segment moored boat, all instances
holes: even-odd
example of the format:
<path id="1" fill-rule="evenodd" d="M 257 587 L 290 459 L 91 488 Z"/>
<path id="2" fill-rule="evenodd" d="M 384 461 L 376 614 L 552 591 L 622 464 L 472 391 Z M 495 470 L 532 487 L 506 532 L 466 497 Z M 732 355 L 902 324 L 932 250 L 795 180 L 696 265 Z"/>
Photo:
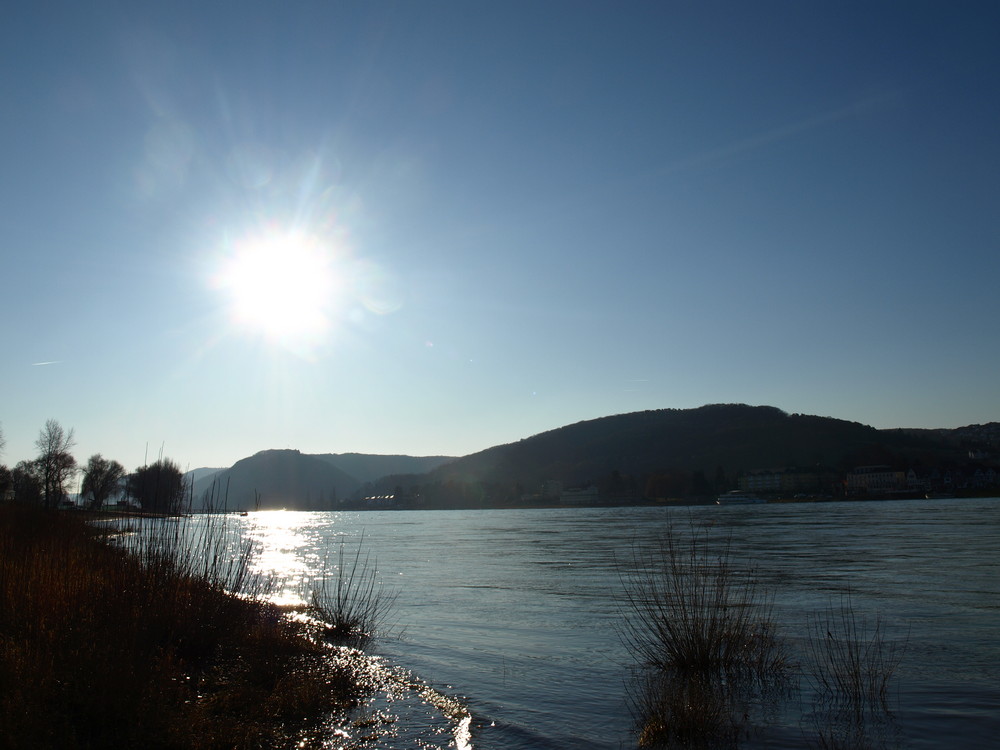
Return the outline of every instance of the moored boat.
<path id="1" fill-rule="evenodd" d="M 765 500 L 756 496 L 751 493 L 739 490 L 734 490 L 722 495 L 718 496 L 716 503 L 721 505 L 736 504 L 753 504 L 766 502 Z"/>

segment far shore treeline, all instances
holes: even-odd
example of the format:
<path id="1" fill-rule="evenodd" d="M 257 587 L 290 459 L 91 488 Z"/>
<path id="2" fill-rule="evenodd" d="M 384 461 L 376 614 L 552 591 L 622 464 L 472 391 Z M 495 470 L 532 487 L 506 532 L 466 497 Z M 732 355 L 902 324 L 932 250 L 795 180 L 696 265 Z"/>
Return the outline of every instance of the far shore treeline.
<path id="1" fill-rule="evenodd" d="M 56 419 L 48 419 L 35 442 L 38 453 L 37 458 L 19 461 L 12 469 L 0 464 L 0 499 L 32 505 L 37 505 L 48 509 L 75 508 L 101 509 L 111 504 L 119 508 L 135 508 L 158 514 L 176 514 L 186 509 L 185 502 L 188 487 L 182 472 L 174 461 L 164 458 L 137 468 L 131 474 L 117 461 L 95 453 L 81 466 L 72 451 L 75 445 L 74 429 L 66 430 Z M 0 433 L 0 453 L 5 446 L 4 439 Z M 79 490 L 74 499 L 70 494 L 77 486 Z"/>
<path id="2" fill-rule="evenodd" d="M 161 513 L 282 508 L 304 510 L 363 509 L 427 509 L 705 502 L 736 488 L 770 499 L 903 498 L 932 494 L 991 495 L 1000 491 L 1000 422 L 949 429 L 881 429 L 833 418 L 787 413 L 774 407 L 722 404 L 690 409 L 665 409 L 618 415 L 580 422 L 463 457 L 347 454 L 304 454 L 296 450 L 264 450 L 227 468 L 202 468 L 183 474 L 176 463 L 166 457 L 128 473 L 122 465 L 97 453 L 81 466 L 72 455 L 73 431 L 49 419 L 37 439 L 38 457 L 9 468 L 0 466 L 0 496 L 55 507 L 128 507 Z"/>

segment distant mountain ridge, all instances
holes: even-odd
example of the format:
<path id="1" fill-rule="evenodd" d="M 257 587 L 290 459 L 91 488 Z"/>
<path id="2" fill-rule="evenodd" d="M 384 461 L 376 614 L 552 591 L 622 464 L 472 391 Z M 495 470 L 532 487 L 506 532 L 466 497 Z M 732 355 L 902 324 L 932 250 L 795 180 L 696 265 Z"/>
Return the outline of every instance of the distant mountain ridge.
<path id="1" fill-rule="evenodd" d="M 737 486 L 738 477 L 746 472 L 791 467 L 811 467 L 839 474 L 859 465 L 903 464 L 934 467 L 967 462 L 969 435 L 991 434 L 991 425 L 951 430 L 882 430 L 858 423 L 827 417 L 787 413 L 775 407 L 717 403 L 693 409 L 665 409 L 610 416 L 579 422 L 460 458 L 419 477 L 387 477 L 378 483 L 383 491 L 399 485 L 420 496 L 425 507 L 483 507 L 514 504 L 554 481 L 566 486 L 594 485 L 604 497 L 639 498 L 655 496 L 711 495 Z"/>
<path id="2" fill-rule="evenodd" d="M 454 457 L 438 456 L 379 455 L 375 454 L 346 453 L 342 454 L 315 454 L 317 458 L 327 461 L 339 469 L 362 483 L 372 482 L 388 475 L 405 474 L 419 474 L 424 473 L 454 459 Z"/>
<path id="3" fill-rule="evenodd" d="M 481 507 L 515 504 L 549 484 L 598 486 L 602 494 L 637 499 L 652 492 L 674 496 L 709 494 L 733 487 L 743 472 L 782 467 L 822 467 L 843 472 L 856 465 L 901 464 L 935 467 L 963 462 L 971 455 L 989 458 L 992 447 L 1000 449 L 1000 424 L 975 425 L 954 429 L 882 429 L 834 418 L 787 413 L 775 407 L 717 403 L 693 409 L 664 409 L 616 415 L 579 422 L 459 458 L 443 457 L 382 456 L 356 453 L 307 455 L 293 450 L 263 451 L 194 482 L 195 507 L 214 484 L 216 506 L 228 488 L 227 504 L 229 508 L 276 507 L 317 510 L 358 502 L 363 495 L 399 496 L 425 507 Z"/>
<path id="4" fill-rule="evenodd" d="M 354 453 L 340 454 L 305 454 L 293 449 L 263 450 L 235 463 L 231 468 L 218 470 L 196 469 L 187 474 L 193 485 L 193 509 L 266 509 L 327 510 L 358 493 L 364 486 L 388 474 L 405 473 L 424 473 L 454 458 L 441 456 L 421 457 L 391 455 L 387 456 Z"/>
<path id="5" fill-rule="evenodd" d="M 789 414 L 775 407 L 726 404 L 705 406 L 694 409 L 665 409 L 617 415 L 580 422 L 461 458 L 432 472 L 438 478 L 465 481 L 495 481 L 505 476 L 523 482 L 536 482 L 555 477 L 575 484 L 616 470 L 624 474 L 700 469 L 706 472 L 720 466 L 736 471 L 774 465 L 837 464 L 852 452 L 862 456 L 885 441 L 879 430 L 866 425 L 825 417 Z"/>

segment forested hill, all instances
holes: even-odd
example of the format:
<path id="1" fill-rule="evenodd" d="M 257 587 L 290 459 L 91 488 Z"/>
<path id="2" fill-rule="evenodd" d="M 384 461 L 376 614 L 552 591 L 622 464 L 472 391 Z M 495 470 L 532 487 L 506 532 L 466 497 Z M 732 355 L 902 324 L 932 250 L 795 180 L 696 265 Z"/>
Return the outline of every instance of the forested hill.
<path id="1" fill-rule="evenodd" d="M 384 500 L 396 507 L 479 507 L 514 504 L 550 493 L 553 486 L 594 485 L 603 499 L 624 501 L 663 497 L 707 496 L 736 487 L 741 474 L 757 470 L 796 469 L 823 472 L 827 484 L 837 483 L 854 466 L 884 464 L 899 468 L 935 469 L 967 464 L 971 455 L 989 464 L 1000 445 L 1000 424 L 974 425 L 953 430 L 921 429 L 880 430 L 858 423 L 825 417 L 786 413 L 774 407 L 726 404 L 684 410 L 668 409 L 623 414 L 579 422 L 460 458 L 331 454 L 309 455 L 293 450 L 263 451 L 193 484 L 196 508 L 208 493 L 231 508 L 327 509 L 346 506 L 367 507 Z"/>
<path id="2" fill-rule="evenodd" d="M 194 484 L 195 509 L 209 508 L 220 509 L 286 508 L 301 510 L 327 510 L 338 500 L 353 493 L 361 486 L 359 481 L 319 457 L 303 454 L 296 450 L 268 450 L 240 460 L 230 468 L 211 476 L 204 477 Z"/>
<path id="3" fill-rule="evenodd" d="M 268 509 L 327 510 L 360 493 L 365 485 L 388 474 L 423 473 L 453 459 L 441 456 L 425 457 L 349 453 L 343 454 L 304 454 L 297 450 L 263 450 L 236 463 L 231 468 L 220 470 L 200 469 L 189 472 L 194 509 Z"/>
<path id="4" fill-rule="evenodd" d="M 443 465 L 423 477 L 394 478 L 398 485 L 413 487 L 430 499 L 443 486 L 461 484 L 479 487 L 485 502 L 534 492 L 546 481 L 557 480 L 565 485 L 596 483 L 604 491 L 609 484 L 627 479 L 634 493 L 641 495 L 651 476 L 687 476 L 687 490 L 710 492 L 734 486 L 738 476 L 745 471 L 783 467 L 825 467 L 839 471 L 866 464 L 894 464 L 917 461 L 926 467 L 959 460 L 965 455 L 959 443 L 942 431 L 880 430 L 862 424 L 825 417 L 786 413 L 774 407 L 726 404 L 685 410 L 669 409 L 624 414 L 580 422 L 476 453 Z"/>
<path id="5" fill-rule="evenodd" d="M 316 458 L 326 461 L 363 484 L 374 481 L 387 475 L 424 473 L 454 459 L 455 457 L 439 456 L 378 455 L 354 453 L 344 453 L 342 454 L 314 454 Z"/>

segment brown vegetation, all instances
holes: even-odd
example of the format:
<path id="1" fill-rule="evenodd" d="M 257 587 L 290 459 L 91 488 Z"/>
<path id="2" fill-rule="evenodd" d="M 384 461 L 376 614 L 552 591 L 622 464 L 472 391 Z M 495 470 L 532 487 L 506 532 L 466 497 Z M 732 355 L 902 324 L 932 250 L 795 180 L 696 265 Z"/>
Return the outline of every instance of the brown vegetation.
<path id="1" fill-rule="evenodd" d="M 655 550 L 635 552 L 632 567 L 622 572 L 623 598 L 622 640 L 641 667 L 629 696 L 639 728 L 640 747 L 674 748 L 733 747 L 748 729 L 752 714 L 773 703 L 786 689 L 791 667 L 784 643 L 777 636 L 771 612 L 772 595 L 759 585 L 752 567 L 741 566 L 732 559 L 729 544 L 714 548 L 704 529 L 692 529 L 686 539 L 669 525 Z"/>
<path id="2" fill-rule="evenodd" d="M 809 647 L 816 668 L 812 677 L 818 691 L 840 697 L 853 703 L 883 704 L 888 698 L 891 679 L 902 658 L 906 642 L 887 640 L 884 622 L 878 616 L 872 623 L 856 613 L 849 592 L 842 598 L 839 608 L 830 607 L 822 615 L 810 620 Z"/>
<path id="3" fill-rule="evenodd" d="M 889 706 L 892 679 L 905 649 L 905 640 L 889 640 L 881 618 L 871 623 L 855 611 L 849 592 L 839 605 L 810 618 L 806 665 L 793 664 L 772 620 L 772 595 L 761 586 L 753 568 L 733 560 L 728 542 L 713 544 L 706 528 L 690 528 L 686 534 L 668 525 L 657 547 L 635 551 L 631 565 L 622 569 L 622 640 L 638 662 L 629 697 L 637 722 L 639 746 L 655 748 L 736 748 L 753 730 L 756 719 L 771 712 L 793 692 L 800 668 L 813 686 L 814 702 L 810 713 L 819 747 L 843 750 L 887 745 L 896 729 Z"/>
<path id="4" fill-rule="evenodd" d="M 221 548 L 177 546 L 179 536 L 161 535 L 154 544 L 135 534 L 114 546 L 76 516 L 7 504 L 0 507 L 0 709 L 0 747 L 97 747 L 208 748 L 309 746 L 324 720 L 348 709 L 360 698 L 347 668 L 328 658 L 329 651 L 260 596 L 264 589 L 247 572 L 248 553 L 223 554 Z M 243 587 L 244 596 L 230 595 L 228 587 Z"/>
<path id="5" fill-rule="evenodd" d="M 731 560 L 728 542 L 716 551 L 702 531 L 694 530 L 685 541 L 669 526 L 656 549 L 648 553 L 636 552 L 635 563 L 623 586 L 627 615 L 624 619 L 623 639 L 631 652 L 645 665 L 685 673 L 734 675 L 743 673 L 764 677 L 779 673 L 787 667 L 787 657 L 782 643 L 775 635 L 775 627 L 771 613 L 771 595 L 758 585 L 753 568 L 741 567 Z"/>
<path id="6" fill-rule="evenodd" d="M 390 626 L 389 621 L 398 592 L 384 587 L 379 579 L 376 561 L 367 554 L 362 557 L 364 543 L 363 535 L 353 555 L 347 553 L 345 543 L 341 543 L 337 555 L 336 572 L 329 572 L 330 558 L 324 560 L 324 570 L 318 586 L 310 592 L 311 609 L 322 624 L 321 635 L 330 643 L 358 648 L 362 648 Z"/>
<path id="7" fill-rule="evenodd" d="M 818 747 L 831 750 L 858 750 L 892 745 L 896 727 L 890 704 L 892 679 L 906 649 L 907 638 L 892 640 L 887 637 L 886 625 L 878 615 L 871 621 L 856 612 L 849 592 L 841 598 L 839 607 L 830 606 L 821 614 L 810 619 L 807 645 L 812 668 L 808 676 L 816 692 L 812 714 L 817 727 Z"/>

